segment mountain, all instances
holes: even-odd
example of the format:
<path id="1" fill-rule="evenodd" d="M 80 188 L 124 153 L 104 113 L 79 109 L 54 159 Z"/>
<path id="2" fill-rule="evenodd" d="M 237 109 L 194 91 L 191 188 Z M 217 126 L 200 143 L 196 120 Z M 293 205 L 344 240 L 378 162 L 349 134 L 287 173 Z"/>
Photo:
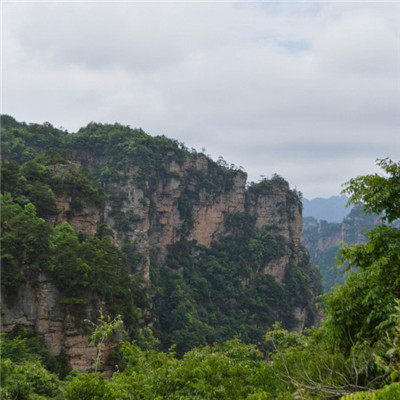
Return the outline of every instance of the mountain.
<path id="1" fill-rule="evenodd" d="M 224 160 L 214 161 L 203 154 L 188 150 L 183 144 L 163 136 L 150 136 L 142 130 L 120 125 L 91 123 L 72 135 L 48 124 L 23 124 L 8 116 L 2 116 L 3 163 L 2 170 L 2 331 L 12 331 L 18 324 L 38 334 L 55 354 L 65 353 L 74 368 L 87 371 L 93 363 L 95 350 L 89 344 L 87 320 L 96 320 L 100 310 L 112 316 L 122 315 L 127 333 L 137 341 L 144 340 L 148 327 L 166 350 L 174 344 L 179 355 L 195 346 L 225 340 L 239 334 L 245 342 L 258 343 L 275 321 L 281 321 L 284 327 L 299 331 L 316 322 L 315 298 L 320 292 L 319 273 L 310 262 L 308 252 L 300 242 L 302 229 L 302 207 L 299 193 L 291 189 L 286 181 L 277 175 L 246 187 L 246 173 L 228 165 Z"/>
<path id="2" fill-rule="evenodd" d="M 348 200 L 347 196 L 341 195 L 343 196 L 333 196 L 327 199 L 323 198 L 316 198 L 309 200 L 304 198 L 302 199 L 303 207 L 303 217 L 313 217 L 318 220 L 324 220 L 328 222 L 335 223 L 339 223 L 350 213 L 351 207 L 346 208 Z"/>
<path id="3" fill-rule="evenodd" d="M 336 257 L 342 243 L 352 244 L 355 243 L 363 243 L 367 240 L 363 231 L 372 229 L 376 225 L 380 224 L 381 220 L 379 216 L 375 214 L 366 214 L 360 204 L 350 210 L 349 215 L 345 217 L 341 223 L 335 223 L 322 220 L 318 221 L 315 217 L 305 217 L 302 236 L 302 244 L 309 250 L 311 261 L 320 268 L 324 291 L 329 291 L 332 287 L 345 281 L 346 275 L 339 269 L 334 267 L 338 261 Z"/>

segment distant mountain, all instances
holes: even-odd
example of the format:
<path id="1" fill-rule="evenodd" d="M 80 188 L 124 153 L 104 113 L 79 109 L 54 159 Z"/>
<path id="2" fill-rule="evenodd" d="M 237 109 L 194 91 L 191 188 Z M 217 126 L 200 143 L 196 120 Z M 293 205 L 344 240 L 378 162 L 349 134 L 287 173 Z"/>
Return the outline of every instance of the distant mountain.
<path id="1" fill-rule="evenodd" d="M 313 217 L 318 220 L 324 220 L 331 223 L 338 223 L 342 222 L 345 217 L 350 213 L 352 207 L 345 208 L 348 201 L 348 197 L 344 196 L 333 196 L 329 198 L 315 198 L 310 200 L 303 198 L 303 217 Z"/>
<path id="2" fill-rule="evenodd" d="M 325 219 L 319 221 L 312 217 L 305 217 L 303 226 L 302 239 L 303 245 L 309 250 L 311 261 L 320 268 L 324 291 L 328 292 L 334 285 L 341 284 L 346 280 L 347 275 L 342 273 L 340 269 L 334 268 L 337 261 L 336 256 L 340 248 L 342 242 L 350 244 L 365 242 L 365 230 L 369 230 L 382 222 L 380 217 L 375 214 L 366 214 L 361 205 L 354 206 L 347 217 L 340 223 L 327 222 Z"/>

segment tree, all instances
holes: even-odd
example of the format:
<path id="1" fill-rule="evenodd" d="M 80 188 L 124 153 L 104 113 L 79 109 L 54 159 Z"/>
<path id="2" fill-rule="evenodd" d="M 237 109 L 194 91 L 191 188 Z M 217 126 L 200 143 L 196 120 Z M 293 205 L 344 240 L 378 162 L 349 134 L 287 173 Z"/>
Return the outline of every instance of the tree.
<path id="1" fill-rule="evenodd" d="M 320 329 L 310 333 L 308 338 L 300 337 L 295 334 L 290 334 L 279 327 L 267 335 L 267 339 L 274 345 L 276 351 L 273 357 L 273 365 L 278 378 L 293 386 L 290 391 L 316 398 L 346 396 L 345 400 L 398 398 L 400 372 L 399 323 L 400 311 L 398 305 L 400 294 L 400 230 L 395 223 L 400 216 L 400 164 L 387 159 L 376 161 L 384 169 L 385 175 L 376 174 L 357 177 L 346 183 L 343 192 L 350 195 L 350 203 L 356 204 L 361 202 L 366 212 L 381 214 L 384 224 L 376 226 L 366 233 L 367 242 L 363 244 L 344 245 L 339 253 L 340 263 L 348 265 L 349 278 L 344 285 L 338 286 L 332 293 L 326 294 L 323 301 L 325 314 L 325 318 Z M 382 388 L 386 383 L 393 383 L 389 387 Z"/>
<path id="2" fill-rule="evenodd" d="M 106 345 L 106 343 L 123 324 L 122 318 L 119 314 L 113 319 L 109 316 L 104 315 L 102 309 L 100 309 L 100 315 L 98 319 L 97 324 L 89 320 L 84 320 L 91 325 L 95 329 L 91 335 L 91 339 L 90 343 L 92 346 L 96 346 L 97 354 L 94 366 L 96 372 L 101 365 L 103 361 L 103 355 Z"/>
<path id="3" fill-rule="evenodd" d="M 378 165 L 385 171 L 386 175 L 380 175 L 376 174 L 357 177 L 346 183 L 343 193 L 350 194 L 350 203 L 355 204 L 361 202 L 366 212 L 371 213 L 382 214 L 382 221 L 390 223 L 376 226 L 366 233 L 367 240 L 366 244 L 344 245 L 341 249 L 339 255 L 341 264 L 348 263 L 349 278 L 346 284 L 340 287 L 331 295 L 327 297 L 326 306 L 329 323 L 334 326 L 337 338 L 347 348 L 353 343 L 365 340 L 376 342 L 389 330 L 393 328 L 395 322 L 391 316 L 396 305 L 396 299 L 400 298 L 400 230 L 392 223 L 400 218 L 400 162 L 396 163 L 388 159 L 376 161 Z"/>
<path id="4" fill-rule="evenodd" d="M 350 198 L 349 203 L 355 205 L 361 202 L 366 212 L 379 214 L 383 213 L 383 218 L 390 223 L 400 218 L 400 162 L 396 163 L 388 158 L 383 159 L 378 159 L 376 163 L 384 170 L 386 176 L 377 174 L 377 173 L 354 178 L 345 183 L 342 194 L 349 194 Z"/>

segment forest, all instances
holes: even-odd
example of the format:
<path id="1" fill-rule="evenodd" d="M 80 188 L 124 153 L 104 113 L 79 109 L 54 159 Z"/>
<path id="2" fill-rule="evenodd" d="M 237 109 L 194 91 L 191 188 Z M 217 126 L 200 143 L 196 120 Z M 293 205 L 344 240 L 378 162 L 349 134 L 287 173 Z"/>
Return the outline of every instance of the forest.
<path id="1" fill-rule="evenodd" d="M 317 300 L 324 318 L 317 328 L 309 322 L 301 333 L 293 329 L 297 323 L 293 308 L 301 305 L 307 312 L 309 321 L 315 321 L 315 293 L 320 293 L 317 270 L 311 269 L 305 251 L 289 253 L 290 263 L 282 282 L 258 273 L 265 263 L 283 256 L 288 243 L 272 229 L 258 229 L 249 211 L 233 214 L 226 223 L 230 233 L 206 247 L 190 240 L 196 192 L 190 189 L 195 182 L 210 193 L 233 188 L 236 169 L 210 162 L 207 176 L 194 168 L 185 175 L 187 191 L 178 199 L 177 208 L 184 221 L 178 230 L 179 238 L 166 252 L 163 268 L 154 254 L 150 260 L 151 288 L 139 272 L 144 258 L 126 239 L 142 217 L 123 211 L 124 199 L 115 196 L 108 200 L 118 239 L 106 224 L 100 224 L 94 235 L 79 232 L 67 221 L 55 222 L 60 214 L 58 199 L 62 196 L 73 199 L 68 210 L 72 218 L 89 204 L 103 212 L 108 187 L 118 175 L 118 183 L 128 179 L 131 159 L 135 160 L 137 185 L 150 194 L 163 182 L 178 178 L 166 168 L 166 158 L 173 157 L 183 163 L 191 154 L 182 144 L 163 137 L 152 138 L 140 130 L 114 125 L 115 134 L 109 135 L 109 127 L 93 123 L 71 136 L 48 124 L 40 125 L 19 123 L 9 116 L 2 116 L 2 301 L 12 304 L 20 287 L 27 282 L 39 282 L 44 273 L 52 279 L 62 295 L 60 301 L 65 308 L 73 311 L 76 324 L 87 331 L 97 358 L 89 372 L 72 371 L 65 353 L 51 354 L 40 337 L 18 325 L 9 332 L 1 334 L 1 399 L 297 399 L 392 400 L 400 397 L 400 229 L 393 223 L 400 218 L 400 163 L 387 159 L 376 160 L 383 173 L 355 177 L 343 186 L 353 205 L 362 203 L 365 212 L 380 215 L 383 221 L 366 232 L 366 243 L 343 245 L 339 251 L 339 264 L 346 265 L 348 279 Z M 91 170 L 76 160 L 76 153 L 83 149 L 102 160 L 102 167 Z M 286 183 L 276 176 L 251 187 L 249 197 Z M 297 192 L 290 190 L 286 196 L 288 208 L 299 201 Z M 298 264 L 294 265 L 294 254 L 304 254 Z M 88 308 L 96 311 L 88 321 L 86 312 Z M 156 216 L 154 205 L 148 204 L 149 212 Z M 103 362 L 106 351 L 108 368 L 104 368 Z"/>

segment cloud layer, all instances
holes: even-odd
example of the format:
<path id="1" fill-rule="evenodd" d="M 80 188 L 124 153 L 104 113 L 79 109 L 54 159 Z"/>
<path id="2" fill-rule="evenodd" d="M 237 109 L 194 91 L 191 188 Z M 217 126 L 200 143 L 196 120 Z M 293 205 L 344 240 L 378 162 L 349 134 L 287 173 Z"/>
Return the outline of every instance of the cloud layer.
<path id="1" fill-rule="evenodd" d="M 49 122 L 73 131 L 91 121 L 125 123 L 153 134 L 164 134 L 184 142 L 189 147 L 204 148 L 216 159 L 220 154 L 230 163 L 243 166 L 252 180 L 275 173 L 281 174 L 308 197 L 338 195 L 340 184 L 352 177 L 374 171 L 374 159 L 388 156 L 400 160 L 400 5 L 387 3 L 291 3 L 3 3 L 3 111 L 28 122 Z"/>

